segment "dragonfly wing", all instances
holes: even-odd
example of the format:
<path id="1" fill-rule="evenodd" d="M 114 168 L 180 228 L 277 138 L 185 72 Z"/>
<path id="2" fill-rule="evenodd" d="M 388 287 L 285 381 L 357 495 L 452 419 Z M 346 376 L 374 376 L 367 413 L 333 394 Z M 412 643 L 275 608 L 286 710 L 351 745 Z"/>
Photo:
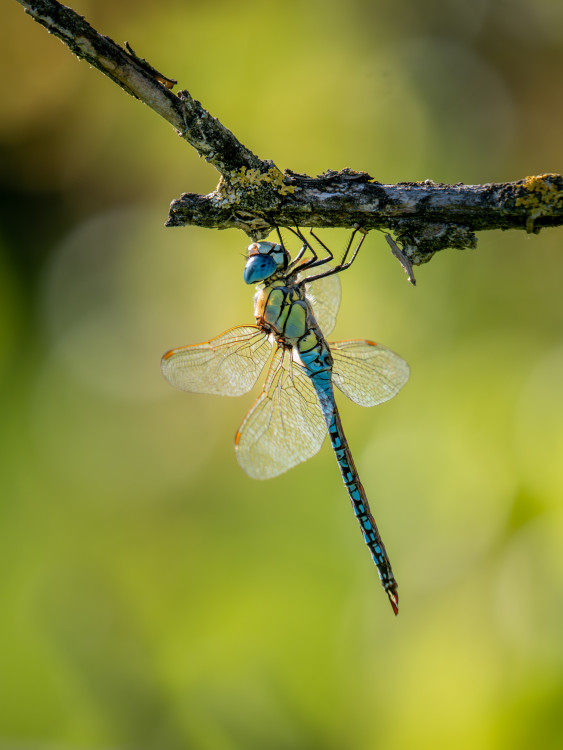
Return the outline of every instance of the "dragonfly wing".
<path id="1" fill-rule="evenodd" d="M 238 461 L 248 475 L 257 479 L 271 478 L 306 460 L 318 452 L 326 434 L 326 426 L 313 385 L 301 366 L 292 360 L 291 352 L 279 348 L 274 356 L 263 391 L 247 414 L 236 435 L 235 444 Z"/>
<path id="2" fill-rule="evenodd" d="M 173 386 L 186 391 L 219 395 L 238 396 L 248 392 L 256 382 L 271 352 L 272 347 L 265 333 L 258 326 L 238 326 L 204 343 L 173 349 L 163 356 L 161 366 L 164 376 Z"/>
<path id="3" fill-rule="evenodd" d="M 351 400 L 362 406 L 373 406 L 392 398 L 407 382 L 409 375 L 409 366 L 401 357 L 385 347 L 368 340 L 350 340 L 329 343 L 333 361 L 333 383 Z"/>
<path id="4" fill-rule="evenodd" d="M 337 273 L 306 284 L 305 290 L 307 298 L 312 307 L 315 318 L 324 336 L 328 336 L 332 331 L 336 323 L 336 319 L 340 304 L 341 294 L 341 287 L 340 280 Z"/>

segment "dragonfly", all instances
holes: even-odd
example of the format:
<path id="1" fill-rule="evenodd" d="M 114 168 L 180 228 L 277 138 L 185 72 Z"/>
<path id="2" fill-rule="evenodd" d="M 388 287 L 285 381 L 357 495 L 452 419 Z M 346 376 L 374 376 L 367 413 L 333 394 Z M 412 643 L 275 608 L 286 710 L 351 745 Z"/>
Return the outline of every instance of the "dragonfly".
<path id="1" fill-rule="evenodd" d="M 389 349 L 370 340 L 345 340 L 328 343 L 326 338 L 334 328 L 341 298 L 339 273 L 352 267 L 367 233 L 359 227 L 354 229 L 340 261 L 331 266 L 335 254 L 310 230 L 310 241 L 297 226 L 290 229 L 303 245 L 293 260 L 278 231 L 279 242 L 265 241 L 254 242 L 249 246 L 244 271 L 244 282 L 258 287 L 254 298 L 255 324 L 234 327 L 206 342 L 173 349 L 164 354 L 161 364 L 164 377 L 175 387 L 190 392 L 234 396 L 245 394 L 256 384 L 261 373 L 269 363 L 262 391 L 246 415 L 236 434 L 235 447 L 238 463 L 251 478 L 264 479 L 276 476 L 316 454 L 328 434 L 353 509 L 394 613 L 398 614 L 398 588 L 386 550 L 371 510 L 343 430 L 334 394 L 334 386 L 357 404 L 367 407 L 382 403 L 393 397 L 409 379 L 409 367 L 405 361 Z"/>

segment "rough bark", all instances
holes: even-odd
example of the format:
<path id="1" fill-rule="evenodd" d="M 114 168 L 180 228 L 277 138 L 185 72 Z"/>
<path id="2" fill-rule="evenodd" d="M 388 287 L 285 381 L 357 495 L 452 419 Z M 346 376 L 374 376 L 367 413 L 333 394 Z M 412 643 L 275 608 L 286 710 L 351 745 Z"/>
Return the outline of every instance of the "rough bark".
<path id="1" fill-rule="evenodd" d="M 314 177 L 281 170 L 272 162 L 257 157 L 185 90 L 173 93 L 174 80 L 163 75 L 135 53 L 127 43 L 125 48 L 99 33 L 74 11 L 53 0 L 17 0 L 33 18 L 64 42 L 70 50 L 96 68 L 130 94 L 142 101 L 175 127 L 179 134 L 220 173 L 220 181 L 215 191 L 207 195 L 185 193 L 171 204 L 167 226 L 194 225 L 219 229 L 238 227 L 255 240 L 266 236 L 274 226 L 349 227 L 359 225 L 366 230 L 377 228 L 391 230 L 409 262 L 415 265 L 425 262 L 437 251 L 446 247 L 471 248 L 477 244 L 475 232 L 494 229 L 523 229 L 529 232 L 563 224 L 563 178 L 557 174 L 546 174 L 527 178 L 514 182 L 477 185 L 421 183 L 381 184 L 365 172 L 333 171 Z"/>

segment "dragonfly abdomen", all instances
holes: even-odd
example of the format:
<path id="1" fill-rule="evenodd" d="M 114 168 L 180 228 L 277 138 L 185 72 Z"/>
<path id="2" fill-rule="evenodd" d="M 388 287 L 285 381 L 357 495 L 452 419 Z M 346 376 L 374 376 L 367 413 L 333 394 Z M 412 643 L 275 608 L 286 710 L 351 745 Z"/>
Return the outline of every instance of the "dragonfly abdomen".
<path id="1" fill-rule="evenodd" d="M 398 613 L 398 588 L 385 547 L 370 509 L 366 494 L 354 463 L 343 429 L 334 396 L 329 373 L 320 373 L 311 377 L 317 393 L 325 420 L 329 436 L 347 491 L 367 545 L 377 568 L 382 585 L 388 596 L 394 613 Z"/>

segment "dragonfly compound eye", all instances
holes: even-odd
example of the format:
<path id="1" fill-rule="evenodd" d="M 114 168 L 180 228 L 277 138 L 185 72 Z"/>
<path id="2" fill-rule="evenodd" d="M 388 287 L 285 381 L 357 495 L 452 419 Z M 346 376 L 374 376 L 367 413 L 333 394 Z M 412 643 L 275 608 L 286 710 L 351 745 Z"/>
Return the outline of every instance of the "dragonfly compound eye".
<path id="1" fill-rule="evenodd" d="M 248 258 L 244 271 L 244 281 L 248 284 L 254 284 L 263 281 L 276 272 L 277 268 L 277 264 L 274 258 L 268 255 L 254 254 Z"/>

